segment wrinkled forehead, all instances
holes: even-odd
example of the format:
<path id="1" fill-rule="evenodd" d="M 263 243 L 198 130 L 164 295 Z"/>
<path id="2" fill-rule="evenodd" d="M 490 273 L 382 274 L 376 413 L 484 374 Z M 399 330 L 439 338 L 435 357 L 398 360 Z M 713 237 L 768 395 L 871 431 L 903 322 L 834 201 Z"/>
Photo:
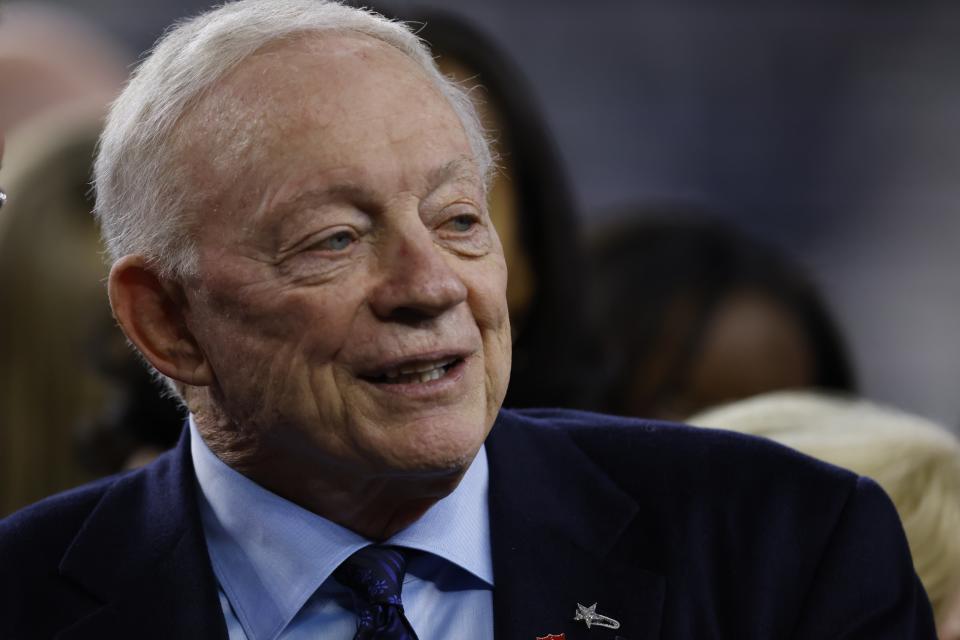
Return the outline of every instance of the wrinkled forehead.
<path id="1" fill-rule="evenodd" d="M 363 34 L 330 32 L 302 34 L 268 44 L 240 63 L 227 75 L 207 90 L 179 124 L 178 130 L 180 141 L 216 151 L 220 161 L 227 162 L 231 171 L 236 169 L 235 162 L 263 147 L 284 140 L 291 130 L 308 114 L 316 127 L 322 128 L 343 115 L 352 95 L 360 93 L 374 83 L 384 81 L 384 70 L 389 69 L 397 82 L 430 84 L 424 73 L 405 55 L 390 45 Z"/>
<path id="2" fill-rule="evenodd" d="M 423 124 L 400 115 L 419 112 L 438 100 L 448 106 L 447 100 L 421 67 L 397 48 L 369 36 L 351 32 L 306 33 L 262 47 L 209 89 L 178 125 L 177 143 L 181 157 L 192 165 L 188 174 L 208 187 L 237 184 L 239 177 L 250 178 L 253 171 L 264 171 L 269 158 L 302 141 L 305 132 L 323 132 L 324 146 L 333 149 L 351 144 L 350 134 L 356 130 L 342 125 L 346 122 L 365 123 L 374 128 L 388 117 L 395 124 L 409 121 L 411 137 L 420 133 L 414 128 Z M 462 124 L 449 106 L 449 118 L 439 124 L 462 131 Z"/>
<path id="3" fill-rule="evenodd" d="M 242 115 L 260 112 L 276 115 L 283 113 L 294 116 L 298 109 L 310 108 L 316 111 L 340 102 L 344 93 L 359 93 L 362 89 L 378 82 L 417 83 L 437 93 L 425 72 L 405 54 L 391 45 L 367 35 L 351 32 L 321 32 L 301 34 L 272 42 L 245 59 L 208 91 L 196 110 L 198 116 L 222 121 L 225 107 L 240 110 Z"/>

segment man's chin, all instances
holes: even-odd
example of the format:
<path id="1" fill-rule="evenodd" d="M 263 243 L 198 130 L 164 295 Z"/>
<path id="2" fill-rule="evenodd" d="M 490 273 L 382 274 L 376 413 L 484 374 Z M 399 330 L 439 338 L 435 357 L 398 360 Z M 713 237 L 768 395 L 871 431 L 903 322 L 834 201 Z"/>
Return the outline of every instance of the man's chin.
<path id="1" fill-rule="evenodd" d="M 472 463 L 483 442 L 476 443 L 465 443 L 460 448 L 439 450 L 434 449 L 424 450 L 411 449 L 393 452 L 400 455 L 392 455 L 386 462 L 384 466 L 388 475 L 403 475 L 411 477 L 418 477 L 426 480 L 434 479 L 441 484 L 446 481 L 452 481 L 456 484 Z"/>
<path id="2" fill-rule="evenodd" d="M 363 439 L 363 447 L 371 458 L 380 460 L 393 469 L 426 473 L 447 474 L 465 470 L 472 461 L 486 438 L 491 426 L 483 398 L 460 396 L 459 401 L 437 406 L 424 406 L 388 407 L 376 402 L 366 403 L 366 410 L 356 412 L 357 419 L 348 429 L 359 439 Z M 358 401 L 353 407 L 363 406 Z"/>

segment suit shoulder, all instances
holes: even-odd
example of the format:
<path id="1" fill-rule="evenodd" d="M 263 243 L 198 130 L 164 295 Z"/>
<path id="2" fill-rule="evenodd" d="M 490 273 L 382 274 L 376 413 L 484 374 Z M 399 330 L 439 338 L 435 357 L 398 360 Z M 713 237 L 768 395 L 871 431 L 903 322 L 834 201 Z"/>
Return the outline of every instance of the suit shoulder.
<path id="1" fill-rule="evenodd" d="M 571 470 L 572 476 L 591 479 L 590 491 L 608 487 L 607 479 L 633 503 L 635 514 L 614 551 L 621 562 L 633 562 L 666 577 L 675 595 L 673 608 L 664 611 L 664 637 L 686 637 L 699 612 L 706 612 L 700 637 L 717 636 L 717 618 L 709 613 L 721 606 L 727 613 L 728 637 L 792 637 L 799 621 L 804 630 L 797 638 L 839 637 L 841 629 L 877 629 L 893 620 L 897 630 L 891 633 L 863 633 L 856 637 L 931 637 L 929 606 L 913 573 L 906 541 L 891 501 L 874 482 L 762 438 L 720 430 L 562 410 L 506 412 L 503 425 L 516 434 L 510 444 L 528 456 L 550 456 L 568 442 L 580 455 L 566 457 L 567 463 L 592 467 L 589 471 Z M 715 585 L 734 585 L 738 603 L 750 603 L 742 611 Z M 538 467 L 554 468 L 549 460 Z"/>
<path id="2" fill-rule="evenodd" d="M 49 497 L 22 509 L 0 520 L 0 565 L 7 567 L 28 564 L 57 551 L 63 551 L 104 495 L 125 474 L 101 479 Z"/>
<path id="3" fill-rule="evenodd" d="M 708 429 L 683 424 L 557 409 L 508 411 L 508 418 L 516 425 L 538 432 L 568 438 L 586 455 L 629 492 L 648 491 L 650 486 L 667 484 L 679 490 L 686 486 L 706 497 L 753 495 L 759 492 L 775 500 L 794 494 L 818 494 L 831 495 L 843 502 L 856 486 L 857 476 L 851 472 L 816 459 L 765 438 L 717 429 Z"/>

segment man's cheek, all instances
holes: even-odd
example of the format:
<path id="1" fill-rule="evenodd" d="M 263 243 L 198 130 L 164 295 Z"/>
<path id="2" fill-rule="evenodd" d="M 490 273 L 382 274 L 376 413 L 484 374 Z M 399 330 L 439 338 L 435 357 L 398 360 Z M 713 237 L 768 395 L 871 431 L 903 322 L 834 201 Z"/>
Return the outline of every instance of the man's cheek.
<path id="1" fill-rule="evenodd" d="M 482 319 L 488 323 L 500 323 L 507 314 L 507 301 L 506 297 L 507 283 L 507 270 L 502 258 L 491 256 L 486 259 L 470 265 L 468 269 L 462 272 L 461 278 L 469 285 L 471 305 L 479 323 Z"/>
<path id="2" fill-rule="evenodd" d="M 318 366 L 310 361 L 300 345 L 273 341 L 265 343 L 249 344 L 247 349 L 238 344 L 238 355 L 225 360 L 223 374 L 218 378 L 223 402 L 230 405 L 230 412 L 236 421 L 269 428 L 273 424 L 303 417 L 314 418 L 322 399 L 317 398 L 317 382 L 329 379 L 328 366 Z"/>

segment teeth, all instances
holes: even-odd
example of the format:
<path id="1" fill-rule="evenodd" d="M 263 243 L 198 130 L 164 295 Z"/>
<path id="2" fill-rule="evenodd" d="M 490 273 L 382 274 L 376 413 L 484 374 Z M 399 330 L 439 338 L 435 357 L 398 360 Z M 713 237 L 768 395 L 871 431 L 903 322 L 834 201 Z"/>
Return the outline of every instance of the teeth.
<path id="1" fill-rule="evenodd" d="M 450 360 L 424 364 L 417 366 L 406 366 L 399 369 L 399 374 L 407 374 L 428 372 L 446 365 L 453 361 L 451 358 Z"/>
<path id="2" fill-rule="evenodd" d="M 452 358 L 447 360 L 415 366 L 406 366 L 396 369 L 388 371 L 384 374 L 385 378 L 392 382 L 407 383 L 411 383 L 415 382 L 424 383 L 439 379 L 445 374 L 445 368 L 456 360 Z"/>
<path id="3" fill-rule="evenodd" d="M 444 374 L 443 369 L 439 368 L 430 371 L 421 373 L 419 377 L 420 382 L 423 383 L 438 379 Z"/>

